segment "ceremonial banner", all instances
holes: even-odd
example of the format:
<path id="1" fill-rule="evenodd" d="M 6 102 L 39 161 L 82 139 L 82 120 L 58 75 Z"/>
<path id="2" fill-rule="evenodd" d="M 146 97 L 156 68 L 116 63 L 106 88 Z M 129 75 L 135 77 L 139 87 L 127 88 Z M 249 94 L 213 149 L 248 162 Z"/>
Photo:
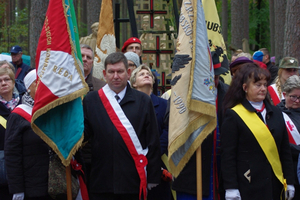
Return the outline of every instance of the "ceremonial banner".
<path id="1" fill-rule="evenodd" d="M 84 121 L 82 103 L 82 97 L 88 92 L 88 87 L 84 80 L 77 26 L 73 4 L 72 0 L 50 0 L 43 28 L 40 36 L 36 55 L 37 77 L 37 87 L 31 121 L 33 130 L 37 134 L 52 148 L 62 161 L 65 166 L 69 165 L 72 156 L 80 146 L 83 139 Z"/>
<path id="2" fill-rule="evenodd" d="M 184 0 L 182 4 L 181 13 L 179 21 L 179 35 L 177 41 L 177 50 L 172 67 L 172 92 L 170 102 L 169 135 L 169 161 L 172 174 L 176 177 L 180 172 L 203 141 L 216 127 L 216 105 L 215 107 L 216 92 L 214 82 L 214 71 L 208 41 L 204 15 L 201 0 Z M 187 56 L 193 57 L 191 61 L 187 62 Z"/>
<path id="3" fill-rule="evenodd" d="M 93 72 L 93 76 L 102 80 L 104 80 L 103 74 L 104 66 L 104 62 L 107 56 L 111 53 L 116 52 L 116 45 L 114 29 L 113 15 L 112 2 L 111 0 L 102 0 L 101 7 L 97 37 L 97 43 L 96 45 Z"/>
<path id="4" fill-rule="evenodd" d="M 207 31 L 210 48 L 210 49 L 212 53 L 213 62 L 216 66 L 214 67 L 219 67 L 221 66 L 227 69 L 228 69 L 228 73 L 224 74 L 221 75 L 224 80 L 225 84 L 230 84 L 231 80 L 231 75 L 229 69 L 229 64 L 228 62 L 226 46 L 222 35 L 222 31 L 218 13 L 216 7 L 215 0 L 202 0 L 203 2 L 203 6 L 206 22 Z"/>

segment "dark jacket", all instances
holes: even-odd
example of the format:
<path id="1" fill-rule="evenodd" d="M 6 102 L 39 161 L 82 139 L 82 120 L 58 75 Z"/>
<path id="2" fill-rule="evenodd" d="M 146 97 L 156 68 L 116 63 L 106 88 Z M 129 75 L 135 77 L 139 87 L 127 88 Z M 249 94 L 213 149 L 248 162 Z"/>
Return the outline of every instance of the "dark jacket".
<path id="1" fill-rule="evenodd" d="M 168 124 L 164 122 L 164 118 L 166 113 L 167 105 L 167 100 L 166 100 L 162 98 L 158 97 L 152 93 L 150 96 L 155 110 L 160 137 L 160 141 L 161 155 L 165 154 L 168 155 Z M 148 192 L 147 200 L 170 200 L 171 198 L 171 193 L 170 182 L 167 182 L 163 180 L 161 180 L 160 184 L 149 191 Z M 163 169 L 167 169 L 167 168 L 161 159 L 161 166 Z"/>
<path id="2" fill-rule="evenodd" d="M 164 122 L 164 118 L 166 113 L 167 105 L 167 100 L 160 98 L 153 94 L 150 95 L 150 96 L 154 107 L 157 121 L 159 134 L 160 136 L 161 155 L 162 155 L 166 153 L 167 155 L 168 145 L 168 124 L 165 124 Z"/>
<path id="3" fill-rule="evenodd" d="M 49 149 L 47 144 L 37 135 L 32 130 L 30 122 L 26 120 L 22 117 L 16 113 L 12 113 L 8 118 L 6 134 L 5 141 L 5 155 L 8 181 L 10 193 L 14 194 L 17 193 L 25 192 L 25 196 L 30 197 L 39 197 L 48 195 L 48 179 L 49 157 Z"/>
<path id="4" fill-rule="evenodd" d="M 1 200 L 10 200 L 12 199 L 12 195 L 9 194 L 9 191 L 8 186 L 2 186 L 4 187 L 0 187 L 0 194 Z M 7 108 L 4 104 L 0 103 L 0 114 L 3 118 L 7 120 L 11 112 L 11 110 Z M 0 126 L 0 150 L 4 150 L 5 134 L 6 129 L 1 125 Z M 19 104 L 21 101 L 20 99 Z"/>
<path id="5" fill-rule="evenodd" d="M 12 64 L 15 68 L 15 73 L 17 76 L 18 69 L 21 68 L 21 70 L 17 77 L 17 79 L 22 80 L 23 82 L 25 75 L 26 77 L 26 74 L 30 68 L 30 66 L 26 65 L 23 61 L 22 64 L 18 65 L 16 65 L 11 62 Z"/>
<path id="6" fill-rule="evenodd" d="M 11 110 L 6 107 L 3 103 L 0 103 L 0 115 L 7 120 L 7 119 L 11 112 Z M 1 125 L 0 126 L 0 150 L 4 150 L 5 132 L 5 128 Z"/>
<path id="7" fill-rule="evenodd" d="M 103 86 L 107 83 L 95 77 L 90 73 L 87 77 L 86 80 L 87 85 L 88 84 L 89 89 L 90 93 L 92 91 L 97 91 L 103 87 Z M 89 170 L 89 166 L 91 162 L 91 146 L 90 142 L 85 142 L 81 150 L 82 159 L 83 159 L 86 164 L 87 170 Z M 86 171 L 87 175 L 89 175 L 89 171 Z"/>
<path id="8" fill-rule="evenodd" d="M 263 199 L 266 200 L 279 200 L 283 187 L 283 186 L 275 176 L 270 164 L 253 134 L 236 112 L 231 109 L 227 109 L 222 126 L 221 143 L 221 167 L 224 184 L 224 189 L 239 189 L 239 191 L 243 200 Z M 294 184 L 294 175 L 292 159 L 289 144 L 288 137 L 283 117 L 281 111 L 269 103 L 265 101 L 266 111 L 266 123 L 276 143 L 283 171 L 284 176 L 287 180 L 287 184 Z M 242 104 L 249 112 L 257 112 L 245 98 Z M 250 169 L 251 183 L 244 175 Z M 262 118 L 259 112 L 258 115 Z"/>
<path id="9" fill-rule="evenodd" d="M 287 114 L 297 128 L 298 132 L 300 132 L 300 108 L 296 109 L 287 109 L 285 106 L 285 99 L 278 104 L 277 105 L 278 108 L 283 112 Z M 300 146 L 298 145 L 290 144 L 293 162 L 294 170 L 295 174 L 297 174 L 298 157 L 299 157 L 300 150 Z M 299 182 L 297 176 L 295 176 L 295 185 L 294 183 L 295 189 L 295 194 L 294 199 L 300 199 L 300 187 Z"/>
<path id="10" fill-rule="evenodd" d="M 273 65 L 270 61 L 267 63 L 266 62 L 267 68 L 269 71 L 271 75 L 270 82 L 269 80 L 269 85 L 271 85 L 274 81 L 275 79 L 278 75 L 278 67 Z"/>
<path id="11" fill-rule="evenodd" d="M 172 187 L 174 190 L 195 195 L 197 194 L 196 185 L 196 154 L 195 152 L 189 161 L 183 169 L 179 175 L 174 181 Z M 213 146 L 213 134 L 211 134 L 201 143 L 202 163 L 202 192 L 203 196 L 208 196 L 210 192 L 210 187 L 211 163 L 212 154 Z M 223 109 L 222 103 L 227 90 L 229 86 L 222 82 L 220 80 L 217 88 L 218 94 L 218 119 L 219 129 L 222 123 Z"/>
<path id="12" fill-rule="evenodd" d="M 101 88 L 107 83 L 93 76 L 92 76 L 91 72 L 87 77 L 86 80 L 86 84 L 87 82 L 90 91 L 97 91 Z"/>
<path id="13" fill-rule="evenodd" d="M 97 91 L 94 91 L 87 94 L 83 101 L 85 132 L 85 139 L 92 138 L 92 154 L 91 177 L 89 185 L 91 193 L 109 193 L 120 194 L 124 193 L 139 194 L 140 179 L 133 160 L 120 134 L 111 121 L 104 107 Z M 154 109 L 150 97 L 143 93 L 130 88 L 129 84 L 127 84 L 126 94 L 119 104 L 134 128 L 144 150 L 148 146 L 148 152 L 147 156 L 148 161 L 147 170 L 147 179 L 148 183 L 159 183 L 161 174 L 160 165 L 160 149 L 159 134 L 157 128 L 157 124 Z"/>

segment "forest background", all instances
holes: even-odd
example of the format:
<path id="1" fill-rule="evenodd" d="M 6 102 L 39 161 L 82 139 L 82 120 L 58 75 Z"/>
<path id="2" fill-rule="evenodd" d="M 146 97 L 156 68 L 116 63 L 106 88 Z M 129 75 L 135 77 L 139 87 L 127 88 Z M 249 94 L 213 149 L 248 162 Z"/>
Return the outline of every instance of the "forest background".
<path id="1" fill-rule="evenodd" d="M 278 64 L 280 59 L 285 56 L 291 56 L 300 59 L 300 0 L 215 0 L 222 27 L 222 33 L 227 47 L 228 57 L 230 58 L 232 52 L 236 49 L 243 49 L 243 41 L 248 41 L 249 45 L 249 52 L 252 53 L 257 50 L 264 47 L 268 48 L 271 56 L 276 56 L 276 64 Z M 39 36 L 42 28 L 49 1 L 50 0 L 0 0 L 0 52 L 9 52 L 12 45 L 20 45 L 23 49 L 23 54 L 31 56 L 31 67 L 35 67 L 35 63 L 34 58 Z M 101 0 L 73 0 L 77 18 L 79 33 L 79 37 L 83 37 L 91 34 L 90 26 L 95 22 L 99 22 L 99 17 L 101 4 Z M 131 35 L 130 23 L 122 23 L 120 26 L 121 33 L 119 38 L 121 46 Z M 112 0 L 114 9 L 114 16 L 116 15 L 115 8 L 116 3 L 120 5 L 120 18 L 128 18 L 127 0 Z M 168 2 L 168 9 L 173 9 L 173 3 L 177 4 L 179 12 L 183 0 L 163 0 Z M 176 30 L 175 16 L 171 21 Z M 154 3 L 162 0 L 153 0 Z"/>

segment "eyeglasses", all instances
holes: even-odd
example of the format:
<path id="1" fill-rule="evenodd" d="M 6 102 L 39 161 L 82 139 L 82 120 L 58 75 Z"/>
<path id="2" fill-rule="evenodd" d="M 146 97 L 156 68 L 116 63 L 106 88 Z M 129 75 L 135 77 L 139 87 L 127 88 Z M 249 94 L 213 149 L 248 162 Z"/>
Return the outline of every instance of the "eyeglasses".
<path id="1" fill-rule="evenodd" d="M 132 63 L 128 64 L 130 68 L 131 67 L 136 67 L 136 65 L 134 64 L 130 64 Z"/>
<path id="2" fill-rule="evenodd" d="M 5 79 L 0 79 L 0 83 L 1 85 L 3 81 L 6 83 L 12 80 L 9 78 L 3 78 Z"/>
<path id="3" fill-rule="evenodd" d="M 300 96 L 295 96 L 291 95 L 289 96 L 292 101 L 295 102 L 298 100 L 300 101 Z"/>

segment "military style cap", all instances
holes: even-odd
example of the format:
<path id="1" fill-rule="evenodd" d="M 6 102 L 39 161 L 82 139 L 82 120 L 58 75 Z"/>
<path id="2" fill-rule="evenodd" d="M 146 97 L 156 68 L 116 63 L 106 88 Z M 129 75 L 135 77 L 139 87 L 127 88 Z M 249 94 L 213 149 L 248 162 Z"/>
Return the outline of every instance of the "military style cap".
<path id="1" fill-rule="evenodd" d="M 292 57 L 286 57 L 284 58 L 280 61 L 279 68 L 293 68 L 300 69 L 299 64 L 297 59 Z"/>

